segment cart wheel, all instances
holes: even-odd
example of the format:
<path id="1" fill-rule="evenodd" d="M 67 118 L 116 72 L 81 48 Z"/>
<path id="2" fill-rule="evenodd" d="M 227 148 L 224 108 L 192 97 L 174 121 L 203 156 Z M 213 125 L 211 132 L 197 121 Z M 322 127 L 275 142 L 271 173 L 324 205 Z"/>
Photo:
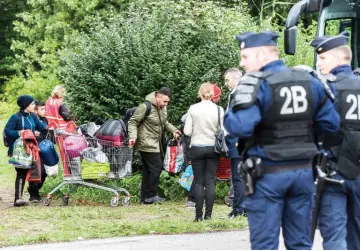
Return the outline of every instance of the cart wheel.
<path id="1" fill-rule="evenodd" d="M 62 203 L 64 206 L 65 206 L 69 204 L 69 196 L 65 196 L 64 198 L 63 196 Z"/>
<path id="2" fill-rule="evenodd" d="M 49 206 L 51 203 L 51 199 L 49 198 L 45 198 L 43 199 L 43 203 L 45 206 Z"/>
<path id="3" fill-rule="evenodd" d="M 119 204 L 119 198 L 115 197 L 113 197 L 110 202 L 110 205 L 113 207 L 117 207 Z"/>
<path id="4" fill-rule="evenodd" d="M 229 206 L 232 206 L 232 201 L 229 196 L 225 196 L 224 198 L 224 202 L 227 206 L 231 207 Z"/>
<path id="5" fill-rule="evenodd" d="M 125 206 L 129 206 L 130 204 L 130 197 L 124 197 L 122 200 L 122 205 Z"/>

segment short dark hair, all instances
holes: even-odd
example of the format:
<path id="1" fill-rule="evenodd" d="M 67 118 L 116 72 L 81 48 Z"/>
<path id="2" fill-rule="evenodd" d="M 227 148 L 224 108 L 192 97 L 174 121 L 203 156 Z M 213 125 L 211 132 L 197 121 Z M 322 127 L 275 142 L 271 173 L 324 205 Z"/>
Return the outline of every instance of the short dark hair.
<path id="1" fill-rule="evenodd" d="M 167 96 L 170 98 L 171 98 L 171 89 L 167 87 L 163 87 L 161 88 L 156 92 Z"/>
<path id="2" fill-rule="evenodd" d="M 41 106 L 45 106 L 45 102 L 39 101 L 35 101 L 35 105 L 36 105 L 35 109 L 36 109 Z"/>

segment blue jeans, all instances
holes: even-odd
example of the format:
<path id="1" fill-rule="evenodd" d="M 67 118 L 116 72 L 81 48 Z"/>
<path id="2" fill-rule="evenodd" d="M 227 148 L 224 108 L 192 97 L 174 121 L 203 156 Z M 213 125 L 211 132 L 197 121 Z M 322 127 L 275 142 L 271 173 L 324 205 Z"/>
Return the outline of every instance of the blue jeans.
<path id="1" fill-rule="evenodd" d="M 244 204 L 247 213 L 250 232 L 251 245 L 252 249 L 261 250 L 276 250 L 279 246 L 279 241 L 280 227 L 282 226 L 284 241 L 287 249 L 293 249 L 304 250 L 313 248 L 310 236 L 311 215 L 313 206 L 314 185 L 312 168 L 305 167 L 304 169 L 298 169 L 276 173 L 266 174 L 257 180 L 255 186 L 255 194 L 248 196 Z"/>
<path id="2" fill-rule="evenodd" d="M 339 174 L 332 177 L 335 179 L 346 181 L 343 185 L 335 184 L 328 184 L 322 196 L 321 201 L 319 219 L 319 225 L 321 234 L 323 238 L 323 249 L 343 250 L 350 249 L 355 250 L 360 250 L 360 179 L 346 179 Z"/>
<path id="3" fill-rule="evenodd" d="M 234 191 L 233 200 L 233 210 L 237 211 L 238 213 L 242 213 L 244 210 L 242 205 L 245 199 L 244 190 L 244 186 L 242 178 L 240 173 L 238 169 L 238 165 L 241 161 L 241 159 L 239 158 L 232 158 L 231 161 L 231 175 L 232 183 Z"/>

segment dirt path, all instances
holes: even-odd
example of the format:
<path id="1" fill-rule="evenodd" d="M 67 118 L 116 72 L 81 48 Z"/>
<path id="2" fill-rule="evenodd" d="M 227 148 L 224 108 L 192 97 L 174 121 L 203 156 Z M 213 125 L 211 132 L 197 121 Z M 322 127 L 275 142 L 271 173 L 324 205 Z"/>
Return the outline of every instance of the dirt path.
<path id="1" fill-rule="evenodd" d="M 4 210 L 13 207 L 14 193 L 14 188 L 12 188 L 4 186 L 0 186 L 0 192 L 1 190 L 0 197 L 0 210 Z"/>

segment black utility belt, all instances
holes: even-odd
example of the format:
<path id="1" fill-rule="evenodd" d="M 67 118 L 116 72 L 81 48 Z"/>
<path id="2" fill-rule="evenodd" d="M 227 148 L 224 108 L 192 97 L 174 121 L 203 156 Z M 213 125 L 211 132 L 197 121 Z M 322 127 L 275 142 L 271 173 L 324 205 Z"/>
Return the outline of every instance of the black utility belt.
<path id="1" fill-rule="evenodd" d="M 277 173 L 286 171 L 290 171 L 300 169 L 305 169 L 309 168 L 310 169 L 312 168 L 312 164 L 310 163 L 306 164 L 299 165 L 301 164 L 294 165 L 280 166 L 263 166 L 264 174 Z M 309 167 L 306 166 L 310 165 L 309 166 Z"/>
<path id="2" fill-rule="evenodd" d="M 308 165 L 310 169 L 311 167 L 312 169 L 312 163 L 300 164 L 291 165 L 279 166 L 265 166 L 261 158 L 257 157 L 250 157 L 245 160 L 242 164 L 242 171 L 245 172 L 249 172 L 252 176 L 253 178 L 257 178 L 261 177 L 265 174 L 277 173 L 281 172 L 294 170 L 301 169 L 306 169 Z"/>
<path id="3" fill-rule="evenodd" d="M 249 196 L 255 193 L 255 184 L 258 179 L 262 177 L 266 174 L 277 173 L 294 170 L 304 169 L 308 168 L 306 166 L 308 165 L 312 167 L 311 163 L 306 164 L 302 164 L 282 166 L 264 166 L 261 158 L 257 157 L 249 157 L 244 161 L 240 163 L 240 171 L 241 171 L 245 189 L 244 191 L 246 196 Z"/>

